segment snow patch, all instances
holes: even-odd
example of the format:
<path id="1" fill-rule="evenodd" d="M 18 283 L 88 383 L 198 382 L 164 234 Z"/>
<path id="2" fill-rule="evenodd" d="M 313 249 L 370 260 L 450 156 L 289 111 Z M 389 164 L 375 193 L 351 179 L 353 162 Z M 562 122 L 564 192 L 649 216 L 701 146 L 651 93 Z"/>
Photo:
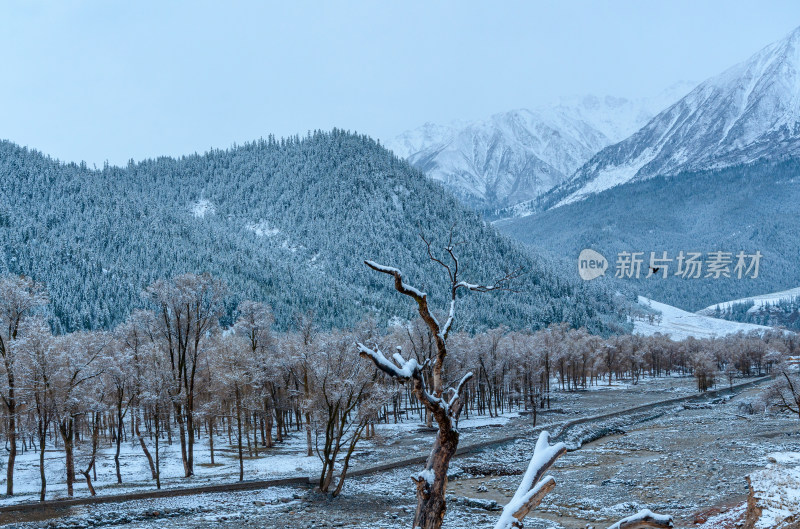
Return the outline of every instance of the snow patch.
<path id="1" fill-rule="evenodd" d="M 790 467 L 777 464 L 770 464 L 766 469 L 755 471 L 748 476 L 750 483 L 752 495 L 756 505 L 761 509 L 761 515 L 754 525 L 754 529 L 770 529 L 775 528 L 788 521 L 800 511 L 800 467 Z"/>
<path id="2" fill-rule="evenodd" d="M 267 222 L 263 220 L 257 223 L 246 225 L 247 229 L 254 232 L 257 236 L 262 237 L 264 236 L 269 237 L 273 237 L 279 234 L 280 230 L 277 228 L 271 227 Z"/>
<path id="3" fill-rule="evenodd" d="M 638 320 L 634 321 L 634 334 L 649 336 L 659 333 L 670 336 L 673 340 L 682 340 L 689 337 L 702 338 L 720 337 L 741 332 L 757 331 L 761 333 L 772 328 L 764 326 L 746 323 L 734 322 L 693 313 L 662 303 L 657 302 L 643 296 L 639 296 L 638 303 L 661 313 L 661 321 L 650 322 Z"/>
<path id="4" fill-rule="evenodd" d="M 215 205 L 208 200 L 204 199 L 200 199 L 191 206 L 191 211 L 193 215 L 197 218 L 203 218 L 207 215 L 213 215 L 215 212 Z"/>
<path id="5" fill-rule="evenodd" d="M 777 303 L 784 300 L 791 300 L 800 296 L 800 287 L 782 291 L 742 298 L 712 305 L 698 311 L 697 313 L 703 315 L 714 315 L 718 307 L 722 312 L 730 309 L 733 305 L 753 302 L 754 306 L 749 311 L 757 311 L 766 305 Z"/>

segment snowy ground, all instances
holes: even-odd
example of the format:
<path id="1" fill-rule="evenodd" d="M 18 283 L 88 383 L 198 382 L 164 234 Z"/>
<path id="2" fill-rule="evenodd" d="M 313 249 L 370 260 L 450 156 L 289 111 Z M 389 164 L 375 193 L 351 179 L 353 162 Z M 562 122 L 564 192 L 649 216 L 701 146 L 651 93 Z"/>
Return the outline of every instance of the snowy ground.
<path id="1" fill-rule="evenodd" d="M 211 465 L 208 446 L 205 438 L 195 445 L 195 477 L 189 480 L 184 479 L 179 446 L 177 439 L 171 446 L 164 442 L 160 448 L 162 487 L 168 488 L 205 485 L 238 480 L 238 461 L 236 453 L 227 442 L 227 438 L 215 439 L 215 465 Z M 138 443 L 127 442 L 122 445 L 121 458 L 122 485 L 117 484 L 113 457 L 115 448 L 105 445 L 98 451 L 97 466 L 97 479 L 92 481 L 99 494 L 114 494 L 153 489 L 154 485 L 147 461 Z M 245 479 L 268 479 L 290 477 L 301 475 L 312 476 L 322 467 L 317 456 L 305 457 L 305 436 L 294 435 L 287 442 L 267 451 L 261 450 L 262 457 L 250 458 L 245 454 Z M 37 452 L 29 451 L 17 457 L 15 468 L 15 496 L 11 498 L 0 498 L 0 505 L 37 500 L 39 488 L 39 456 Z M 51 446 L 46 450 L 47 498 L 52 499 L 66 497 L 64 451 Z M 85 468 L 89 461 L 85 444 L 76 454 L 76 469 Z M 75 497 L 88 496 L 88 487 L 80 474 L 75 483 Z M 361 449 L 368 449 L 370 444 L 365 442 Z M 154 448 L 150 445 L 151 454 Z"/>
<path id="2" fill-rule="evenodd" d="M 768 455 L 769 463 L 766 468 L 754 472 L 750 474 L 751 485 L 754 491 L 754 497 L 757 507 L 761 509 L 761 514 L 755 525 L 755 529 L 770 529 L 779 525 L 788 518 L 793 518 L 796 523 L 800 512 L 800 452 L 783 452 Z"/>
<path id="3" fill-rule="evenodd" d="M 660 313 L 660 321 L 651 322 L 636 320 L 634 324 L 634 334 L 649 336 L 659 333 L 670 336 L 673 340 L 682 340 L 691 336 L 699 339 L 703 338 L 720 337 L 730 334 L 734 334 L 740 331 L 747 332 L 754 330 L 760 332 L 770 329 L 770 327 L 724 320 L 682 310 L 682 309 L 639 296 L 639 304 L 651 308 Z"/>
<path id="4" fill-rule="evenodd" d="M 238 465 L 237 452 L 225 437 L 217 436 L 215 440 L 215 464 L 211 465 L 207 439 L 203 437 L 195 446 L 195 477 L 184 479 L 179 446 L 176 439 L 171 446 L 163 441 L 161 448 L 161 466 L 162 488 L 167 489 L 238 481 Z M 322 466 L 318 455 L 306 456 L 305 432 L 293 431 L 286 441 L 269 449 L 259 448 L 259 457 L 249 457 L 245 449 L 245 480 L 265 480 L 295 477 L 306 477 L 313 481 L 318 479 Z M 120 494 L 154 489 L 148 463 L 138 443 L 128 442 L 122 444 L 120 460 L 123 483 L 117 484 L 114 461 L 114 447 L 106 444 L 99 449 L 97 459 L 97 478 L 93 482 L 98 494 Z M 408 449 L 418 450 L 429 445 L 432 434 L 416 419 L 396 424 L 378 424 L 375 439 L 361 441 L 353 458 L 353 466 L 357 468 L 384 462 L 388 455 L 407 455 Z M 18 455 L 15 467 L 15 497 L 0 497 L 0 506 L 39 500 L 39 453 L 32 450 Z M 50 446 L 46 451 L 47 499 L 66 498 L 65 464 L 63 450 Z M 464 418 L 460 423 L 461 430 L 481 429 L 487 431 L 504 425 L 519 414 L 515 412 L 507 412 L 498 417 L 485 416 Z M 76 469 L 85 468 L 88 463 L 87 445 L 83 445 L 76 451 Z M 75 484 L 75 497 L 89 496 L 86 483 L 79 474 Z M 487 438 L 485 434 L 479 433 L 476 438 Z M 4 487 L 6 479 L 1 479 L 0 487 Z"/>
<path id="5" fill-rule="evenodd" d="M 749 311 L 756 311 L 768 304 L 773 304 L 783 300 L 791 300 L 800 296 L 800 287 L 792 289 L 755 296 L 738 299 L 712 305 L 698 311 L 698 314 L 710 316 L 715 314 L 717 308 L 723 311 L 729 309 L 732 305 L 753 302 L 754 306 Z"/>
<path id="6" fill-rule="evenodd" d="M 649 379 L 643 378 L 637 386 L 625 381 L 613 381 L 612 385 L 601 384 L 582 391 L 557 393 L 552 405 L 553 411 L 538 414 L 540 423 L 561 422 L 585 415 L 593 415 L 609 412 L 609 405 L 622 409 L 675 396 L 692 394 L 695 390 L 693 378 L 674 378 Z M 171 445 L 161 442 L 161 472 L 163 489 L 233 482 L 238 481 L 238 462 L 236 453 L 226 437 L 216 436 L 215 441 L 215 465 L 211 466 L 207 438 L 202 438 L 195 446 L 195 477 L 184 479 L 178 440 Z M 296 477 L 318 478 L 322 463 L 317 456 L 305 457 L 305 432 L 293 431 L 287 440 L 269 449 L 261 449 L 258 457 L 245 457 L 245 480 L 263 480 Z M 406 457 L 418 450 L 426 450 L 430 445 L 433 433 L 422 427 L 419 420 L 412 419 L 401 423 L 376 425 L 376 439 L 362 441 L 352 460 L 353 469 Z M 101 444 L 97 459 L 97 478 L 93 483 L 99 495 L 116 494 L 154 489 L 147 461 L 137 443 L 127 442 L 122 444 L 121 461 L 123 484 L 117 484 L 113 456 L 115 447 Z M 474 443 L 523 432 L 527 419 L 518 419 L 519 413 L 515 411 L 497 417 L 466 415 L 461 418 L 459 427 L 464 433 L 464 442 Z M 38 500 L 39 482 L 39 456 L 37 452 L 29 451 L 18 455 L 15 470 L 15 497 L 9 498 L 0 496 L 0 506 Z M 64 452 L 50 444 L 46 451 L 47 499 L 66 497 Z M 85 468 L 88 462 L 87 446 L 83 445 L 76 451 L 76 469 Z M 75 497 L 88 497 L 88 488 L 82 478 L 75 481 Z M 5 486 L 5 472 L 0 472 L 0 488 Z M 4 459 L 0 459 L 0 467 L 4 466 Z M 608 391 L 614 395 L 604 396 Z"/>
<path id="7" fill-rule="evenodd" d="M 779 458 L 791 460 L 800 449 L 797 417 L 740 414 L 738 403 L 754 399 L 757 389 L 749 389 L 733 399 L 702 407 L 671 406 L 656 413 L 641 414 L 593 425 L 609 434 L 562 457 L 552 471 L 558 486 L 526 523 L 526 528 L 584 528 L 588 522 L 600 528 L 643 507 L 677 516 L 677 527 L 692 527 L 697 512 L 711 506 L 741 503 L 747 492 L 744 476 Z M 279 528 L 344 526 L 393 529 L 409 527 L 414 505 L 412 473 L 420 471 L 416 465 L 349 480 L 341 497 L 331 501 L 303 487 L 196 496 L 74 508 L 59 519 L 25 523 L 16 527 L 95 527 L 105 525 L 142 528 L 185 528 L 240 527 Z M 446 529 L 492 527 L 499 513 L 479 506 L 475 499 L 502 504 L 512 495 L 532 453 L 535 433 L 528 424 L 530 416 L 477 419 L 472 427 L 462 427 L 462 444 L 518 431 L 520 440 L 454 459 L 448 492 L 452 496 L 445 525 Z M 592 415 L 649 401 L 663 400 L 690 390 L 691 379 L 663 380 L 611 391 L 560 393 L 553 400 L 553 408 L 562 411 L 540 415 L 540 424 L 554 424 L 585 415 Z M 430 432 L 405 430 L 391 426 L 383 428 L 384 443 L 371 446 L 375 459 L 386 459 L 386 454 L 417 447 L 423 454 L 430 447 Z"/>

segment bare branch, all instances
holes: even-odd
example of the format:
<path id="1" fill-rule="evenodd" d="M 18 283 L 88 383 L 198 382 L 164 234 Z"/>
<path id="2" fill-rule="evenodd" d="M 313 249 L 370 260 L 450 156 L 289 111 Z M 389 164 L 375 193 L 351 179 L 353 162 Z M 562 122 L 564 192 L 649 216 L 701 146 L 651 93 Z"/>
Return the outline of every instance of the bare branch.
<path id="1" fill-rule="evenodd" d="M 409 296 L 418 301 L 422 300 L 426 298 L 426 293 L 419 290 L 414 287 L 403 282 L 402 274 L 400 270 L 396 268 L 382 265 L 369 260 L 365 260 L 364 263 L 369 267 L 379 272 L 394 276 L 395 280 L 395 288 L 401 293 Z"/>
<path id="2" fill-rule="evenodd" d="M 393 358 L 398 365 L 393 364 L 379 349 L 372 349 L 360 343 L 356 343 L 360 356 L 371 359 L 377 368 L 401 382 L 414 380 L 414 393 L 424 406 L 430 410 L 439 421 L 444 421 L 449 415 L 449 404 L 443 400 L 428 392 L 422 374 L 422 369 L 427 366 L 428 360 L 420 365 L 416 359 L 405 360 L 399 353 L 394 353 Z"/>
<path id="3" fill-rule="evenodd" d="M 455 284 L 453 288 L 454 293 L 458 288 L 464 288 L 476 292 L 506 291 L 513 292 L 518 292 L 509 286 L 510 282 L 519 277 L 523 274 L 523 268 L 518 268 L 507 273 L 502 277 L 498 279 L 491 285 L 481 285 L 469 283 L 462 281 Z"/>
<path id="4" fill-rule="evenodd" d="M 402 382 L 406 381 L 418 375 L 422 367 L 415 359 L 404 360 L 399 353 L 394 353 L 393 358 L 398 365 L 396 365 L 389 361 L 379 349 L 372 349 L 360 343 L 356 343 L 360 356 L 371 359 L 375 364 L 377 368 Z"/>
<path id="5" fill-rule="evenodd" d="M 463 376 L 455 388 L 451 387 L 447 390 L 453 393 L 447 403 L 448 411 L 451 417 L 455 418 L 457 421 L 463 408 L 463 400 L 461 399 L 462 387 L 473 377 L 473 373 L 469 372 Z"/>
<path id="6" fill-rule="evenodd" d="M 446 269 L 448 273 L 451 283 L 456 282 L 456 276 L 451 269 L 449 265 L 446 264 L 434 255 L 431 248 L 431 243 L 425 237 L 421 229 L 419 233 L 420 237 L 426 245 L 427 252 L 430 260 L 440 265 Z M 457 272 L 457 266 L 458 264 L 456 260 L 456 274 Z M 452 228 L 451 230 L 451 240 L 452 238 Z"/>
<path id="7" fill-rule="evenodd" d="M 469 372 L 464 375 L 455 388 L 450 388 L 454 390 L 454 394 L 451 398 L 451 402 L 460 396 L 463 386 L 474 376 L 472 372 Z"/>
<path id="8" fill-rule="evenodd" d="M 520 526 L 523 519 L 528 515 L 530 511 L 537 507 L 541 502 L 546 494 L 555 488 L 556 482 L 552 476 L 548 476 L 539 483 L 523 498 L 524 500 L 521 507 L 519 507 L 511 516 L 520 522 Z"/>

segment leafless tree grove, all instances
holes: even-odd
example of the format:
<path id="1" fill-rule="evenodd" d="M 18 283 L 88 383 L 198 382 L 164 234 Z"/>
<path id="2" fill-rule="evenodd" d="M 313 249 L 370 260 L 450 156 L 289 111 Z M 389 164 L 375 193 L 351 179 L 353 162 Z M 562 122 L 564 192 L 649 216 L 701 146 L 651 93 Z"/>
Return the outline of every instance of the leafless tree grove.
<path id="1" fill-rule="evenodd" d="M 54 334 L 48 322 L 48 300 L 44 286 L 24 277 L 0 276 L 0 434 L 6 448 L 6 493 L 14 493 L 15 462 L 21 450 L 39 453 L 40 500 L 46 499 L 45 451 L 63 456 L 69 495 L 80 482 L 92 493 L 102 451 L 111 449 L 117 483 L 126 480 L 120 461 L 123 446 L 133 446 L 147 464 L 154 487 L 160 487 L 165 445 L 178 445 L 184 476 L 191 476 L 198 461 L 216 466 L 221 451 L 237 458 L 239 479 L 247 479 L 248 459 L 268 455 L 271 448 L 291 436 L 305 440 L 305 449 L 321 459 L 320 490 L 333 496 L 340 494 L 358 441 L 375 435 L 376 424 L 411 421 L 430 424 L 439 430 L 426 468 L 415 477 L 419 504 L 414 524 L 437 528 L 445 511 L 446 468 L 458 444 L 457 422 L 461 416 L 502 414 L 514 410 L 536 411 L 549 406 L 553 391 L 576 391 L 596 385 L 641 382 L 644 378 L 675 375 L 696 376 L 701 391 L 722 380 L 772 373 L 778 375 L 772 403 L 797 413 L 797 377 L 785 361 L 800 354 L 797 338 L 780 332 L 677 342 L 665 337 L 615 336 L 604 339 L 558 323 L 534 332 L 496 328 L 472 335 L 456 329 L 456 309 L 462 292 L 488 292 L 510 288 L 514 272 L 486 286 L 462 281 L 454 244 L 447 245 L 440 259 L 429 246 L 428 258 L 450 279 L 446 311 L 443 315 L 428 306 L 428 295 L 407 284 L 398 269 L 367 262 L 372 269 L 391 278 L 396 290 L 414 301 L 420 318 L 387 327 L 367 318 L 353 329 L 318 329 L 311 314 L 298 315 L 293 329 L 276 331 L 269 305 L 245 300 L 231 311 L 226 285 L 207 275 L 188 274 L 152 283 L 142 295 L 149 308 L 132 312 L 124 323 L 111 330 Z M 360 360 L 355 350 L 373 361 Z"/>

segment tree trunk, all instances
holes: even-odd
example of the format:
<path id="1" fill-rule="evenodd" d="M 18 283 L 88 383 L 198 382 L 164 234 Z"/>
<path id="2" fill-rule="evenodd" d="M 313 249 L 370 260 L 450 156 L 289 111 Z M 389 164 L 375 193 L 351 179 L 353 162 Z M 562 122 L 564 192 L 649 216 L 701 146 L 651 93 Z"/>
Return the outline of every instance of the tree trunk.
<path id="1" fill-rule="evenodd" d="M 433 483 L 429 483 L 425 478 L 417 479 L 417 507 L 414 519 L 413 527 L 423 529 L 440 529 L 446 512 L 446 495 L 447 474 L 450 462 L 457 449 L 459 435 L 457 431 L 452 429 L 439 432 L 427 463 L 425 474 L 433 474 Z"/>
<path id="2" fill-rule="evenodd" d="M 66 476 L 68 497 L 72 497 L 74 494 L 74 478 L 75 474 L 73 446 L 74 434 L 74 422 L 72 418 L 68 418 L 61 421 L 59 425 L 59 429 L 64 445 L 66 464 Z"/>
<path id="3" fill-rule="evenodd" d="M 7 489 L 6 494 L 12 497 L 14 486 L 14 471 L 15 461 L 17 454 L 17 445 L 16 406 L 14 387 L 14 379 L 9 371 L 9 381 L 8 398 L 6 402 L 8 411 L 8 431 L 7 433 L 9 448 L 7 467 Z"/>
<path id="4" fill-rule="evenodd" d="M 156 480 L 157 489 L 161 490 L 160 471 L 160 456 L 159 452 L 160 430 L 160 422 L 159 407 L 156 403 L 155 410 L 155 422 L 154 426 L 155 434 L 155 467 L 153 468 L 153 463 L 152 458 L 149 458 L 149 452 L 147 452 L 151 467 L 153 471 L 155 480 Z"/>
<path id="5" fill-rule="evenodd" d="M 186 430 L 188 445 L 188 450 L 186 472 L 186 477 L 190 477 L 194 475 L 193 466 L 193 452 L 195 437 L 195 432 L 193 411 L 194 407 L 193 399 L 193 395 L 190 393 L 187 398 L 186 411 Z"/>
<path id="6" fill-rule="evenodd" d="M 369 423 L 363 423 L 354 434 L 351 440 L 343 463 L 340 477 L 336 487 L 331 496 L 335 498 L 341 493 L 349 466 L 350 459 L 353 453 L 357 443 L 360 438 L 365 427 L 369 430 Z"/>
<path id="7" fill-rule="evenodd" d="M 158 480 L 157 471 L 157 467 L 154 463 L 153 458 L 148 449 L 140 430 L 140 422 L 137 415 L 131 420 L 134 424 L 134 432 L 145 455 L 148 461 L 151 472 L 152 479 Z M 158 433 L 156 436 L 156 448 L 158 441 Z M 158 423 L 158 417 L 156 413 L 156 426 Z"/>
<path id="8" fill-rule="evenodd" d="M 40 418 L 38 421 L 38 426 L 39 446 L 40 450 L 39 459 L 40 481 L 41 485 L 40 490 L 40 501 L 45 501 L 46 489 L 46 478 L 44 462 L 45 462 L 45 448 L 47 433 L 43 420 Z"/>
<path id="9" fill-rule="evenodd" d="M 186 433 L 187 427 L 186 429 L 185 419 L 182 412 L 182 408 L 180 404 L 174 404 L 175 412 L 175 416 L 178 423 L 181 449 L 181 455 L 184 471 L 184 477 L 191 477 L 191 472 L 188 457 Z"/>
<path id="10" fill-rule="evenodd" d="M 237 440 L 238 448 L 239 470 L 239 481 L 243 481 L 243 454 L 241 408 L 241 398 L 238 383 L 235 386 L 235 399 L 237 419 Z"/>
<path id="11" fill-rule="evenodd" d="M 214 419 L 213 417 L 209 419 L 208 423 L 209 439 L 210 461 L 213 466 L 215 464 L 214 447 Z"/>
<path id="12" fill-rule="evenodd" d="M 281 443 L 283 442 L 283 435 L 282 431 L 283 425 L 282 412 L 276 408 L 274 411 L 275 412 L 276 428 L 276 442 Z"/>
<path id="13" fill-rule="evenodd" d="M 97 448 L 99 437 L 100 417 L 95 411 L 93 419 L 92 434 L 91 439 L 92 447 L 91 458 L 86 470 L 81 472 L 84 476 L 91 496 L 96 496 L 96 492 L 92 484 L 90 473 L 93 469 L 95 465 Z"/>
<path id="14" fill-rule="evenodd" d="M 311 457 L 313 455 L 312 444 L 312 437 L 311 420 L 310 413 L 306 413 L 305 416 L 306 441 L 307 447 L 307 457 Z"/>
<path id="15" fill-rule="evenodd" d="M 116 447 L 114 459 L 117 479 L 117 483 L 121 485 L 122 481 L 120 463 L 120 459 L 121 445 L 124 425 L 123 424 L 122 397 L 119 397 L 117 403 L 117 426 Z"/>

